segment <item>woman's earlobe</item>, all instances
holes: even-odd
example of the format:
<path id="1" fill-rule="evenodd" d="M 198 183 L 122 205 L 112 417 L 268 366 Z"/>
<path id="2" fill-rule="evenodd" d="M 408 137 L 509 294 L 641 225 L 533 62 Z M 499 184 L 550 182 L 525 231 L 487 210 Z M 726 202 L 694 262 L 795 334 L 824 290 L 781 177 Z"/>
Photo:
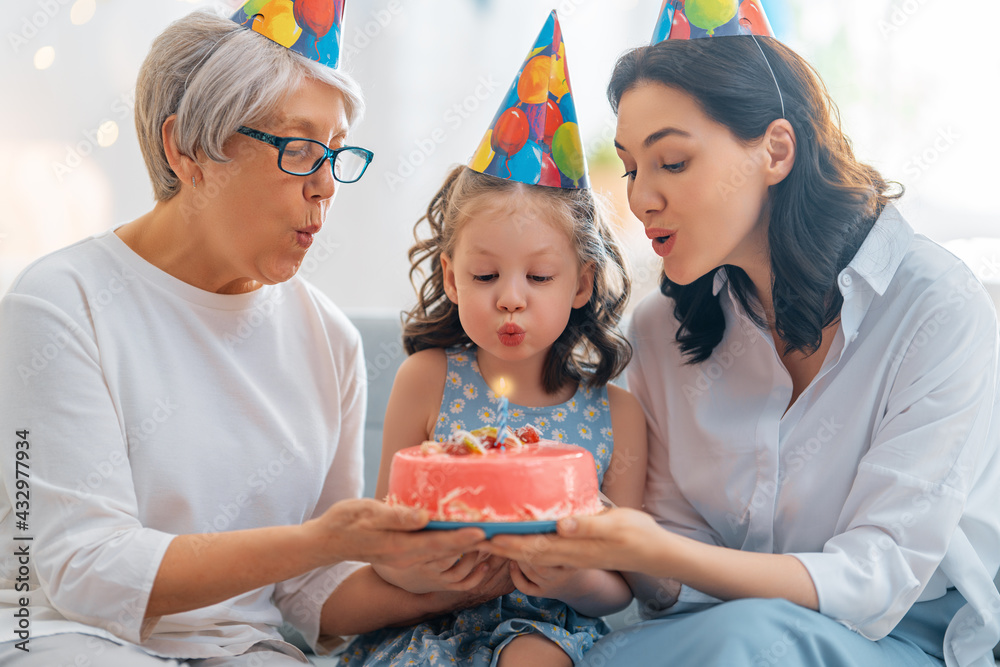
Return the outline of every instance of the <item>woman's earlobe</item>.
<path id="1" fill-rule="evenodd" d="M 169 165 L 182 184 L 193 180 L 200 183 L 203 179 L 203 175 L 200 167 L 196 161 L 182 152 L 177 145 L 174 134 L 174 128 L 177 116 L 173 114 L 165 119 L 161 127 L 161 137 L 165 156 Z"/>

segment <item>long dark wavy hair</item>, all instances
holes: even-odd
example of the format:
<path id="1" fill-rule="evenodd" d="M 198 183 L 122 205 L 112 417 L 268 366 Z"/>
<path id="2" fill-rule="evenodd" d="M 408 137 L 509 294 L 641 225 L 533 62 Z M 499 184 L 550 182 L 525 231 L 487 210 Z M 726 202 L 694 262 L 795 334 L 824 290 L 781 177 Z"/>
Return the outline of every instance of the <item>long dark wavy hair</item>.
<path id="1" fill-rule="evenodd" d="M 617 326 L 630 294 L 631 284 L 620 245 L 608 224 L 601 206 L 590 189 L 574 190 L 524 184 L 479 173 L 464 166 L 453 168 L 414 229 L 415 245 L 408 251 L 411 263 L 410 278 L 417 291 L 418 302 L 414 308 L 404 315 L 403 340 L 406 351 L 411 354 L 423 349 L 473 344 L 461 325 L 457 305 L 448 299 L 444 287 L 441 254 L 452 256 L 460 228 L 476 211 L 507 198 L 509 203 L 536 205 L 550 220 L 562 223 L 570 235 L 580 266 L 593 265 L 594 283 L 591 299 L 584 306 L 572 310 L 568 325 L 547 353 L 542 380 L 546 393 L 555 393 L 571 381 L 590 387 L 602 386 L 621 373 L 631 357 L 631 347 L 619 332 Z M 422 238 L 419 231 L 426 222 L 430 234 Z"/>
<path id="2" fill-rule="evenodd" d="M 636 86 L 651 83 L 673 87 L 691 96 L 709 118 L 728 128 L 736 139 L 749 144 L 762 138 L 772 121 L 782 117 L 782 103 L 763 53 L 772 67 L 784 100 L 784 116 L 792 125 L 796 138 L 796 158 L 788 177 L 769 189 L 766 209 L 776 331 L 788 349 L 812 354 L 821 346 L 823 329 L 837 321 L 844 300 L 836 284 L 837 276 L 854 257 L 887 202 L 902 195 L 902 185 L 886 181 L 877 170 L 856 160 L 849 140 L 841 130 L 839 112 L 817 73 L 805 60 L 772 37 L 732 36 L 712 39 L 670 40 L 628 52 L 617 61 L 606 94 L 616 114 L 623 94 Z M 716 269 L 687 285 L 674 284 L 664 275 L 661 279 L 661 292 L 675 301 L 674 314 L 680 324 L 675 338 L 690 365 L 707 360 L 723 337 L 726 326 L 718 297 L 712 293 Z M 750 300 L 754 285 L 742 268 L 727 265 L 726 272 L 737 300 L 760 328 L 767 324 Z"/>

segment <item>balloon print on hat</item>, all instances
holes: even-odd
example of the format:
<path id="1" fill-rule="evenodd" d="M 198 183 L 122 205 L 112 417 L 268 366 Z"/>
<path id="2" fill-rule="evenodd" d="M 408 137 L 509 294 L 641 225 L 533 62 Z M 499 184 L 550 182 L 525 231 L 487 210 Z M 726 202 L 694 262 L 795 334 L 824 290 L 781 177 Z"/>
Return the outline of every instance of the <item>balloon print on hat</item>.
<path id="1" fill-rule="evenodd" d="M 345 0 L 249 0 L 233 15 L 231 19 L 308 58 L 334 68 L 339 65 L 341 28 L 343 20 Z"/>
<path id="2" fill-rule="evenodd" d="M 655 44 L 668 39 L 693 39 L 752 34 L 756 35 L 774 37 L 773 31 L 768 21 L 760 0 L 687 0 L 663 0 L 659 17 L 654 27 L 654 33 L 650 44 Z"/>
<path id="3" fill-rule="evenodd" d="M 703 29 L 711 36 L 714 34 L 715 29 L 725 24 L 735 17 L 738 11 L 738 0 L 685 0 L 684 13 L 691 24 Z"/>
<path id="4" fill-rule="evenodd" d="M 567 65 L 565 45 L 556 13 L 552 11 L 544 25 L 487 132 L 468 165 L 471 169 L 486 174 L 533 185 L 570 188 L 587 188 L 589 182 Z"/>

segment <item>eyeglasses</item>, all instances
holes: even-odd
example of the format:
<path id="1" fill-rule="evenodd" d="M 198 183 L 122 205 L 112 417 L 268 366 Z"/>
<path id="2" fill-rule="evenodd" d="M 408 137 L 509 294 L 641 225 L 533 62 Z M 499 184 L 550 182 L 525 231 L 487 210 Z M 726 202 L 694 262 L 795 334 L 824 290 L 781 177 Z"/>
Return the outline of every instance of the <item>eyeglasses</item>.
<path id="1" fill-rule="evenodd" d="M 278 148 L 278 167 L 287 174 L 306 176 L 314 173 L 322 166 L 323 162 L 329 158 L 335 180 L 344 183 L 353 183 L 361 178 L 374 155 L 372 151 L 362 148 L 349 146 L 332 150 L 322 143 L 313 139 L 294 137 L 280 137 L 241 125 L 236 132 Z"/>

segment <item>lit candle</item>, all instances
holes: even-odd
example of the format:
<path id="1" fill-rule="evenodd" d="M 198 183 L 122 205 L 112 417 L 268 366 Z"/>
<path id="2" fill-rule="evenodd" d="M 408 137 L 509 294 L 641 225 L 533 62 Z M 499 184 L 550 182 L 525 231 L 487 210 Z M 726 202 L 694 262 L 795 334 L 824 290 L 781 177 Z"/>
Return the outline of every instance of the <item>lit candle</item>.
<path id="1" fill-rule="evenodd" d="M 499 398 L 499 420 L 496 439 L 498 445 L 501 445 L 504 439 L 502 434 L 507 425 L 508 415 L 508 406 L 509 402 L 506 396 L 507 390 L 505 379 L 500 377 L 498 389 L 496 393 Z"/>

